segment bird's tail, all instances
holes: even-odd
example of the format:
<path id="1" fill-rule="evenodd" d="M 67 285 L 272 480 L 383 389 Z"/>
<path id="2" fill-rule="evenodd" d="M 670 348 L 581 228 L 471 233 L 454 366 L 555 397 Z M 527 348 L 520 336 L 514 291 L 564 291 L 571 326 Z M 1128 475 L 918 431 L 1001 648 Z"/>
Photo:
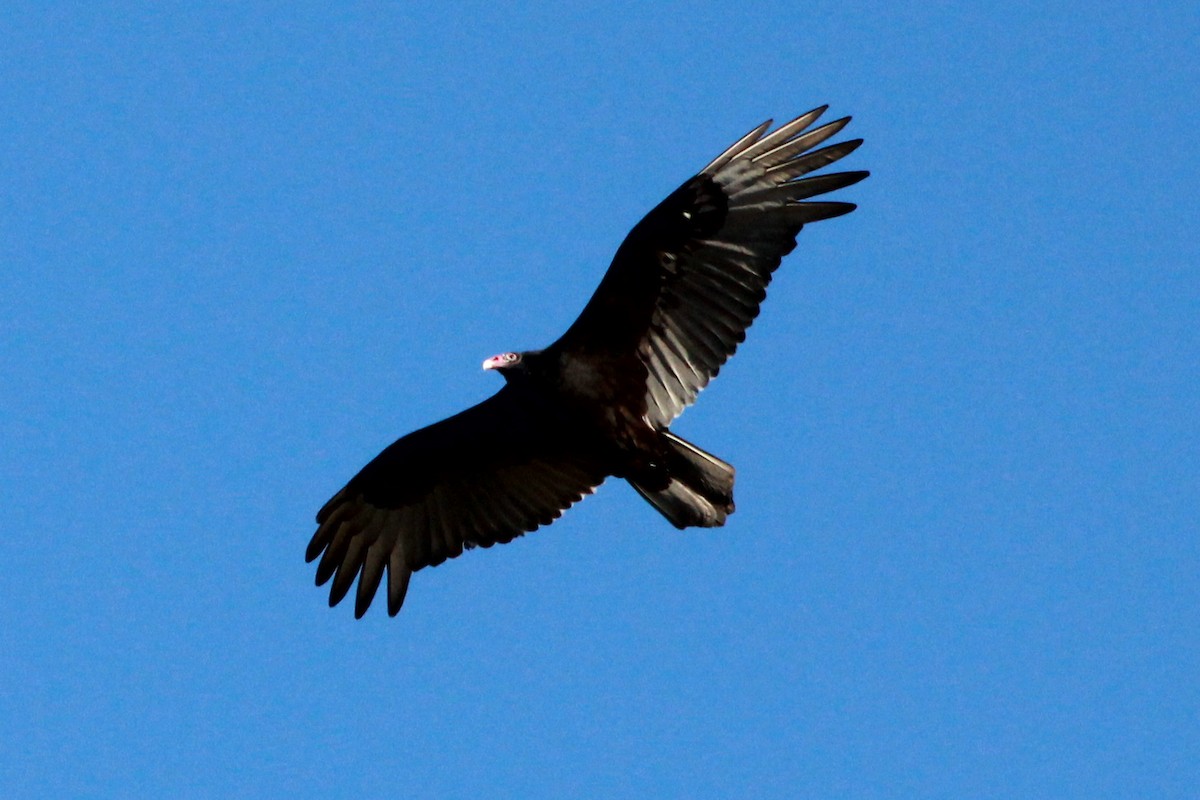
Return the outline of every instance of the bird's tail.
<path id="1" fill-rule="evenodd" d="M 733 495 L 734 467 L 667 431 L 661 434 L 667 447 L 666 468 L 671 480 L 663 489 L 650 489 L 634 480 L 629 480 L 635 490 L 675 526 L 680 529 L 693 526 L 708 527 L 722 526 L 734 509 Z"/>

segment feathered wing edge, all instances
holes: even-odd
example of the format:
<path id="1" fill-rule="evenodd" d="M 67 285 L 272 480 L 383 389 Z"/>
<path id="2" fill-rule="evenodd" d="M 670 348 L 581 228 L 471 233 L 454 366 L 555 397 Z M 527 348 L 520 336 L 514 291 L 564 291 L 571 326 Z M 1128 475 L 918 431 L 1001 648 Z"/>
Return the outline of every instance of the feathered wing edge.
<path id="1" fill-rule="evenodd" d="M 648 372 L 646 401 L 652 423 L 666 426 L 691 403 L 736 350 L 759 311 L 772 275 L 783 257 L 795 247 L 797 234 L 805 224 L 846 214 L 857 207 L 852 203 L 809 199 L 856 183 L 869 175 L 864 170 L 803 177 L 851 153 L 862 144 L 861 138 L 814 149 L 848 125 L 849 116 L 807 131 L 827 107 L 819 107 L 766 134 L 770 121 L 757 127 L 717 157 L 680 191 L 694 185 L 695 209 L 681 212 L 688 221 L 699 220 L 714 204 L 707 196 L 717 190 L 726 207 L 716 230 L 701 230 L 687 246 L 659 255 L 664 271 L 660 296 L 639 352 Z"/>
<path id="2" fill-rule="evenodd" d="M 332 581 L 328 603 L 336 606 L 358 580 L 354 615 L 362 617 L 387 574 L 388 613 L 394 617 L 402 606 L 412 573 L 462 554 L 462 550 L 508 542 L 557 519 L 569 507 L 593 491 L 606 477 L 605 471 L 534 410 L 524 407 L 507 389 L 469 410 L 401 438 L 369 463 L 317 513 L 318 527 L 305 551 L 308 563 L 318 559 L 316 585 Z"/>

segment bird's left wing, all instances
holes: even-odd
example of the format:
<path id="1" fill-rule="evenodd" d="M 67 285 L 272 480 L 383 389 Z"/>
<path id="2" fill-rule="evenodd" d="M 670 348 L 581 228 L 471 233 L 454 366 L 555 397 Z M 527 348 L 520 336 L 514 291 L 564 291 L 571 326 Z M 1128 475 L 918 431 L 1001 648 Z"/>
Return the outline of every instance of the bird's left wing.
<path id="1" fill-rule="evenodd" d="M 593 357 L 593 363 L 627 364 L 624 358 L 636 353 L 639 402 L 651 424 L 665 426 L 690 404 L 744 339 L 746 330 L 757 315 L 773 272 L 796 244 L 796 235 L 805 224 L 849 213 L 856 207 L 852 203 L 809 200 L 815 196 L 851 185 L 868 176 L 866 172 L 845 172 L 802 177 L 849 154 L 862 143 L 854 139 L 815 149 L 849 122 L 847 117 L 809 130 L 825 107 L 807 113 L 767 134 L 770 120 L 751 131 L 663 201 L 634 227 L 619 249 L 605 277 L 577 320 L 553 346 L 564 353 Z M 626 369 L 610 379 L 627 381 L 636 374 Z"/>
<path id="2" fill-rule="evenodd" d="M 402 437 L 379 454 L 321 509 L 317 516 L 318 528 L 306 550 L 307 562 L 320 558 L 316 574 L 317 586 L 331 579 L 330 606 L 339 603 L 358 578 L 355 616 L 365 614 L 387 570 L 388 613 L 395 616 L 403 602 L 412 572 L 460 555 L 467 548 L 504 543 L 550 522 L 605 480 L 604 470 L 575 439 L 569 425 L 539 406 L 536 399 L 510 385 L 485 401 L 450 418 Z"/>

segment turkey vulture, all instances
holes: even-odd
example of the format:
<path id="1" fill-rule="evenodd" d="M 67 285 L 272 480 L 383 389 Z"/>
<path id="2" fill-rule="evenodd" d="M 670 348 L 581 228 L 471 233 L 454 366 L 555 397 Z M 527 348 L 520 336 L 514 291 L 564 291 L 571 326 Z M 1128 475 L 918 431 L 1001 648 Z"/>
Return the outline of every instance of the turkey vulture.
<path id="1" fill-rule="evenodd" d="M 400 611 L 413 572 L 460 555 L 467 548 L 505 543 L 551 522 L 610 476 L 623 478 L 676 528 L 722 526 L 733 509 L 734 467 L 669 432 L 668 427 L 733 354 L 759 310 L 772 275 L 805 224 L 846 214 L 856 208 L 852 203 L 808 200 L 863 180 L 869 173 L 857 171 L 802 177 L 849 154 L 862 143 L 858 139 L 816 148 L 847 125 L 849 117 L 809 129 L 826 108 L 821 106 L 768 133 L 770 120 L 751 130 L 670 195 L 631 230 L 582 314 L 557 341 L 542 350 L 504 353 L 482 362 L 505 377 L 505 386 L 491 398 L 452 417 L 404 436 L 381 452 L 321 508 L 305 560 L 320 559 L 315 575 L 318 587 L 332 578 L 329 605 L 340 603 L 358 578 L 354 616 L 363 616 L 387 571 L 388 615 Z"/>

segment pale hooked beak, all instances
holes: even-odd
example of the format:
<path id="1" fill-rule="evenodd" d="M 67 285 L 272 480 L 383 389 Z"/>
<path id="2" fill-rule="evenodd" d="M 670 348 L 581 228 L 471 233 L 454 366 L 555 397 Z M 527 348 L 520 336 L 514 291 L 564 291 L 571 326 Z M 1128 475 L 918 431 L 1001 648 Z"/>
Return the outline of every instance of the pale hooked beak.
<path id="1" fill-rule="evenodd" d="M 482 362 L 482 370 L 489 370 L 496 369 L 505 365 L 504 355 L 496 355 L 487 359 Z"/>

